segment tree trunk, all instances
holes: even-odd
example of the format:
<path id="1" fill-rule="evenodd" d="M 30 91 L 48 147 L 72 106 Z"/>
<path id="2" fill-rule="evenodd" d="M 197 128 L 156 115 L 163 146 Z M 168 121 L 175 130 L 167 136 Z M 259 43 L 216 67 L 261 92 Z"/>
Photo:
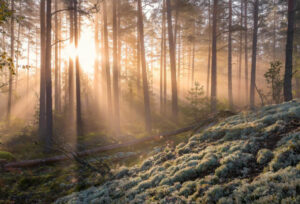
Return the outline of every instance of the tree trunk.
<path id="1" fill-rule="evenodd" d="M 77 136 L 82 136 L 83 134 L 83 128 L 81 112 L 81 84 L 80 80 L 81 76 L 80 71 L 79 57 L 77 54 L 75 59 L 76 73 L 76 120 L 77 132 Z M 78 49 L 79 32 L 78 25 L 78 7 L 77 9 L 78 4 L 77 0 L 74 0 L 74 25 L 75 43 L 75 49 Z"/>
<path id="2" fill-rule="evenodd" d="M 241 90 L 242 74 L 242 60 L 243 44 L 243 31 L 242 29 L 239 33 L 239 52 L 238 69 L 238 98 L 240 101 L 241 97 Z M 240 14 L 240 25 L 242 28 L 243 24 L 243 1 L 241 0 Z M 240 102 L 242 102 L 241 100 Z"/>
<path id="3" fill-rule="evenodd" d="M 40 51 L 40 66 L 41 64 L 40 71 L 40 97 L 39 104 L 40 102 L 39 117 L 39 134 L 40 140 L 43 144 L 45 138 L 46 118 L 46 93 L 45 86 L 46 88 L 45 79 L 45 54 L 46 44 L 45 46 L 46 41 L 45 34 L 46 36 L 45 25 L 45 0 L 41 0 L 40 9 L 40 45 L 41 43 Z"/>
<path id="4" fill-rule="evenodd" d="M 164 19 L 165 15 L 164 16 L 165 8 L 165 4 L 163 0 L 162 11 L 162 24 L 161 41 L 161 50 L 160 72 L 160 109 L 161 115 L 163 112 L 163 74 L 164 68 L 163 70 L 164 64 L 164 43 L 165 27 L 163 23 L 164 23 Z"/>
<path id="5" fill-rule="evenodd" d="M 104 46 L 104 60 L 106 76 L 107 100 L 107 107 L 109 117 L 111 114 L 112 116 L 112 102 L 111 83 L 110 69 L 109 54 L 109 47 L 108 38 L 107 19 L 107 9 L 106 0 L 103 0 L 103 28 Z M 112 122 L 111 119 L 110 117 L 110 122 Z"/>
<path id="6" fill-rule="evenodd" d="M 74 60 L 72 55 L 70 56 L 69 57 L 69 86 L 68 84 L 69 92 L 69 109 L 70 119 L 74 121 L 71 122 L 72 126 L 75 121 L 74 120 Z M 73 10 L 71 10 L 69 11 L 70 19 L 70 42 L 69 42 L 72 47 L 74 44 L 74 14 Z M 70 7 L 73 8 L 73 1 L 70 1 Z"/>
<path id="7" fill-rule="evenodd" d="M 168 27 L 169 43 L 170 62 L 171 70 L 171 74 L 172 94 L 172 111 L 173 119 L 176 120 L 177 120 L 178 110 L 178 101 L 177 90 L 176 71 L 176 60 L 174 42 L 173 37 L 172 18 L 172 13 L 170 0 L 166 0 L 167 16 Z"/>
<path id="8" fill-rule="evenodd" d="M 12 81 L 13 75 L 11 71 L 9 70 L 8 69 L 9 73 L 9 89 L 8 98 L 7 115 L 7 120 L 8 128 L 10 125 L 11 110 L 12 102 Z M 15 53 L 14 52 L 14 18 L 14 0 L 11 0 L 11 9 L 12 13 L 11 22 L 11 51 L 10 55 L 11 55 L 12 62 L 14 62 Z"/>
<path id="9" fill-rule="evenodd" d="M 142 5 L 141 0 L 138 0 L 138 28 L 140 40 L 141 56 L 142 71 L 143 85 L 144 101 L 145 119 L 145 123 L 146 131 L 149 133 L 151 133 L 152 127 L 151 120 L 150 101 L 149 93 L 148 88 L 146 61 L 145 53 L 144 38 L 144 33 L 143 16 Z"/>
<path id="10" fill-rule="evenodd" d="M 182 46 L 181 35 L 181 29 L 179 26 L 178 30 L 179 34 L 178 39 L 178 60 L 177 71 L 178 69 L 177 77 L 177 81 L 178 93 L 178 97 L 180 97 L 180 83 L 181 67 L 181 50 Z"/>
<path id="11" fill-rule="evenodd" d="M 293 62 L 293 49 L 294 31 L 295 11 L 295 7 L 294 0 L 288 0 L 288 28 L 287 33 L 286 52 L 285 72 L 284 79 L 284 99 L 285 101 L 289 101 L 293 99 L 292 90 L 292 82 Z"/>
<path id="12" fill-rule="evenodd" d="M 163 0 L 164 7 L 163 16 L 163 23 L 162 23 L 164 28 L 163 28 L 165 32 L 164 33 L 164 37 L 163 35 L 164 41 L 164 53 L 163 72 L 163 112 L 166 113 L 167 99 L 167 48 L 166 33 L 167 35 L 166 28 L 166 0 Z"/>
<path id="13" fill-rule="evenodd" d="M 95 49 L 96 55 L 94 63 L 94 87 L 96 107 L 98 107 L 99 99 L 99 63 L 98 56 L 100 55 L 99 42 L 99 15 L 98 11 L 95 15 L 95 30 L 94 35 Z"/>
<path id="14" fill-rule="evenodd" d="M 249 87 L 248 70 L 248 0 L 245 0 L 244 11 L 245 19 L 244 17 L 245 39 L 245 88 L 246 100 L 246 104 L 248 104 L 249 98 Z"/>
<path id="15" fill-rule="evenodd" d="M 254 5 L 253 17 L 254 21 L 253 37 L 252 44 L 252 60 L 251 71 L 251 75 L 250 94 L 250 108 L 253 109 L 255 108 L 255 95 L 256 77 L 256 58 L 257 46 L 257 42 L 258 24 L 259 0 L 255 0 Z"/>
<path id="16" fill-rule="evenodd" d="M 60 40 L 58 36 L 59 32 L 58 29 L 58 16 L 57 18 L 58 13 L 56 13 L 54 17 L 55 27 L 55 111 L 57 111 L 58 113 L 59 107 L 59 69 L 58 52 L 59 51 L 58 48 L 59 48 L 58 45 L 59 44 L 58 41 Z M 58 9 L 58 0 L 55 0 L 55 11 L 59 10 Z"/>
<path id="17" fill-rule="evenodd" d="M 217 23 L 218 5 L 218 0 L 214 0 L 213 15 L 213 19 L 212 38 L 212 64 L 211 89 L 211 112 L 214 113 L 217 111 Z"/>
<path id="18" fill-rule="evenodd" d="M 211 65 L 211 1 L 209 0 L 208 11 L 208 34 L 209 38 L 208 45 L 208 55 L 207 72 L 207 85 L 206 89 L 207 87 L 206 93 L 208 97 L 209 95 L 209 87 L 210 87 L 209 85 L 210 81 Z"/>
<path id="19" fill-rule="evenodd" d="M 229 0 L 229 21 L 228 44 L 228 92 L 229 106 L 232 111 L 233 108 L 233 101 L 232 84 L 232 0 Z"/>
<path id="20" fill-rule="evenodd" d="M 52 142 L 52 136 L 53 132 L 52 121 L 53 118 L 52 113 L 52 90 L 51 69 L 51 0 L 47 0 L 46 25 L 46 51 L 45 70 L 46 90 L 46 133 L 45 146 L 47 151 L 51 150 Z"/>
<path id="21" fill-rule="evenodd" d="M 113 83 L 114 103 L 114 123 L 115 135 L 120 135 L 120 118 L 119 99 L 119 76 L 118 57 L 118 48 L 117 21 L 117 0 L 113 0 Z"/>

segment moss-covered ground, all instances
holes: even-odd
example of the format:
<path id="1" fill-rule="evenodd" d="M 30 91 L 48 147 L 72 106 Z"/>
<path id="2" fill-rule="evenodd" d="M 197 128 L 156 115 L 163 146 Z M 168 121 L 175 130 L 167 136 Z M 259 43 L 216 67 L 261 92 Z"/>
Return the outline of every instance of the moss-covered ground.
<path id="1" fill-rule="evenodd" d="M 131 167 L 124 166 L 114 169 L 114 178 L 98 186 L 93 186 L 85 190 L 74 193 L 56 200 L 56 203 L 300 203 L 300 104 L 298 100 L 283 104 L 267 106 L 255 112 L 242 113 L 228 118 L 217 124 L 195 134 L 186 142 L 181 143 L 176 146 L 164 146 L 156 149 L 143 161 Z"/>

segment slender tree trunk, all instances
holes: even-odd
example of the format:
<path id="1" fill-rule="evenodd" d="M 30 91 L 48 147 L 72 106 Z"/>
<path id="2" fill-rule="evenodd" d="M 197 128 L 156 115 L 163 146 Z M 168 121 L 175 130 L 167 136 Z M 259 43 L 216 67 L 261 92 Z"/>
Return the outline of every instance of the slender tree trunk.
<path id="1" fill-rule="evenodd" d="M 95 97 L 96 107 L 98 107 L 99 99 L 99 63 L 98 56 L 100 55 L 99 48 L 99 14 L 98 11 L 95 15 L 95 30 L 94 35 L 95 47 L 96 55 L 94 63 L 94 85 Z"/>
<path id="2" fill-rule="evenodd" d="M 27 46 L 27 66 L 26 73 L 27 71 L 26 82 L 26 99 L 28 103 L 29 95 L 29 74 L 30 70 L 32 67 L 30 65 L 30 36 L 31 38 L 30 33 L 30 29 L 28 29 L 28 33 Z"/>
<path id="3" fill-rule="evenodd" d="M 9 89 L 8 98 L 7 115 L 7 120 L 8 128 L 10 125 L 11 110 L 12 102 L 12 80 L 13 76 L 11 71 L 9 69 Z M 15 53 L 14 52 L 14 19 L 14 0 L 11 0 L 11 9 L 12 13 L 11 22 L 11 53 L 10 53 L 12 61 L 14 62 Z"/>
<path id="4" fill-rule="evenodd" d="M 108 115 L 112 115 L 112 102 L 111 83 L 110 69 L 109 54 L 109 47 L 108 38 L 107 19 L 107 9 L 106 0 L 103 0 L 103 28 L 104 46 L 104 53 L 105 69 L 106 75 L 107 93 L 107 105 Z M 110 121 L 112 122 L 111 119 Z"/>
<path id="5" fill-rule="evenodd" d="M 141 60 L 140 47 L 140 43 L 138 31 L 137 29 L 137 87 L 139 91 L 140 87 L 140 83 L 141 69 L 140 70 L 141 64 Z M 138 26 L 138 23 L 137 24 Z"/>
<path id="6" fill-rule="evenodd" d="M 239 33 L 239 52 L 238 69 L 238 95 L 239 101 L 241 98 L 241 92 L 242 90 L 241 91 L 242 74 L 242 60 L 243 44 L 243 31 L 242 29 Z M 240 25 L 242 28 L 243 24 L 243 1 L 241 0 L 240 15 Z"/>
<path id="7" fill-rule="evenodd" d="M 172 18 L 172 13 L 170 0 L 166 0 L 167 16 L 168 27 L 169 43 L 170 58 L 171 72 L 172 93 L 172 111 L 173 119 L 176 120 L 177 120 L 178 110 L 178 101 L 177 90 L 176 71 L 176 60 L 174 42 L 173 37 Z"/>
<path id="8" fill-rule="evenodd" d="M 288 0 L 288 28 L 287 33 L 286 52 L 285 72 L 284 79 L 284 99 L 285 101 L 289 101 L 293 99 L 292 90 L 292 84 L 293 64 L 293 49 L 294 31 L 295 11 L 295 7 L 294 0 Z"/>
<path id="9" fill-rule="evenodd" d="M 246 104 L 248 104 L 249 98 L 249 87 L 248 70 L 248 0 L 245 0 L 244 11 L 245 16 L 244 20 L 245 36 L 245 86 L 246 100 Z"/>
<path id="10" fill-rule="evenodd" d="M 163 53 L 164 52 L 163 72 L 163 112 L 166 113 L 167 101 L 167 46 L 166 33 L 167 35 L 166 26 L 166 0 L 163 0 L 164 7 L 162 15 L 163 15 L 163 22 L 162 22 L 164 29 L 164 37 L 163 35 L 164 41 L 164 49 Z"/>
<path id="11" fill-rule="evenodd" d="M 20 44 L 21 27 L 21 23 L 19 21 L 18 25 L 18 29 L 17 33 L 18 31 L 17 38 L 17 50 L 16 48 L 17 53 L 15 57 L 16 57 L 16 63 L 15 70 L 16 68 L 15 72 L 16 70 L 15 77 L 15 90 L 17 95 L 18 93 L 18 75 L 19 69 L 18 71 L 19 65 L 19 54 L 20 46 L 21 42 Z M 19 8 L 19 13 L 22 14 L 22 1 L 20 1 Z"/>
<path id="12" fill-rule="evenodd" d="M 207 87 L 206 93 L 208 97 L 209 95 L 209 87 L 210 81 L 211 65 L 211 1 L 209 0 L 208 11 L 208 34 L 209 38 L 208 45 L 208 61 L 207 66 L 208 64 L 207 69 L 207 82 L 206 87 L 207 85 L 206 89 Z"/>
<path id="13" fill-rule="evenodd" d="M 229 106 L 232 111 L 233 108 L 233 101 L 232 84 L 232 0 L 229 0 L 229 21 L 228 44 L 228 92 Z"/>
<path id="14" fill-rule="evenodd" d="M 178 45 L 178 63 L 177 68 L 178 72 L 177 77 L 178 95 L 179 98 L 180 96 L 180 83 L 181 67 L 181 55 L 182 43 L 181 39 L 182 41 L 181 36 L 181 29 L 179 26 L 178 30 L 179 28 L 178 32 L 179 32 L 178 40 L 179 44 Z"/>
<path id="15" fill-rule="evenodd" d="M 212 37 L 212 67 L 211 86 L 211 112 L 214 113 L 217 111 L 217 23 L 218 5 L 218 0 L 214 0 L 213 14 L 213 18 Z"/>
<path id="16" fill-rule="evenodd" d="M 46 25 L 46 51 L 45 70 L 46 90 L 46 141 L 45 139 L 46 150 L 48 151 L 51 149 L 52 143 L 53 128 L 52 125 L 52 90 L 51 69 L 51 0 L 47 0 Z"/>
<path id="17" fill-rule="evenodd" d="M 150 134 L 152 129 L 151 118 L 150 104 L 150 100 L 148 88 L 147 73 L 145 52 L 144 41 L 144 33 L 143 16 L 142 5 L 141 0 L 138 0 L 138 28 L 140 40 L 141 56 L 142 70 L 143 86 L 144 100 L 145 120 L 145 124 L 147 132 Z"/>
<path id="18" fill-rule="evenodd" d="M 260 0 L 255 0 L 254 5 L 253 17 L 254 21 L 253 37 L 252 44 L 252 60 L 251 71 L 251 75 L 250 94 L 250 105 L 251 109 L 254 109 L 255 107 L 255 96 L 256 78 L 256 61 L 257 43 L 258 24 L 258 23 L 259 1 Z"/>
<path id="19" fill-rule="evenodd" d="M 196 84 L 194 84 L 195 82 L 194 76 L 195 74 L 195 43 L 193 40 L 192 45 L 192 87 Z M 195 23 L 194 21 L 193 28 L 193 35 L 195 38 Z"/>
<path id="20" fill-rule="evenodd" d="M 72 125 L 74 121 L 74 60 L 72 55 L 70 56 L 69 57 L 69 82 L 68 89 L 69 87 L 69 107 L 70 119 L 73 120 Z M 71 10 L 69 11 L 70 19 L 70 42 L 69 42 L 72 47 L 74 44 L 74 14 L 73 10 Z M 73 7 L 73 1 L 70 1 L 70 5 L 72 9 Z"/>
<path id="21" fill-rule="evenodd" d="M 57 15 L 59 14 L 55 14 L 54 18 L 55 26 L 55 111 L 58 111 L 59 109 L 59 71 L 58 50 L 58 41 L 60 40 L 58 36 L 59 33 L 58 28 L 58 19 Z M 59 10 L 58 9 L 58 0 L 55 0 L 55 11 Z"/>
<path id="22" fill-rule="evenodd" d="M 77 132 L 77 136 L 79 136 L 83 135 L 83 128 L 81 112 L 81 84 L 80 80 L 81 76 L 80 71 L 79 57 L 77 54 L 75 59 L 76 73 L 76 118 Z M 78 49 L 79 32 L 78 25 L 78 7 L 77 9 L 78 4 L 77 0 L 74 0 L 74 25 L 75 43 L 75 49 Z"/>
<path id="23" fill-rule="evenodd" d="M 44 142 L 45 137 L 46 119 L 46 92 L 45 86 L 46 88 L 45 77 L 45 59 L 46 39 L 45 20 L 45 0 L 41 0 L 40 7 L 40 45 L 41 43 L 40 52 L 40 65 L 41 63 L 40 72 L 40 97 L 39 122 L 39 131 L 40 141 Z"/>
<path id="24" fill-rule="evenodd" d="M 160 109 L 161 115 L 163 112 L 163 74 L 164 68 L 163 70 L 164 64 L 164 42 L 165 28 L 163 24 L 164 22 L 164 15 L 165 5 L 163 0 L 162 9 L 162 24 L 161 41 L 161 49 L 160 70 Z"/>
<path id="25" fill-rule="evenodd" d="M 120 135 L 120 119 L 119 100 L 119 76 L 118 57 L 118 44 L 117 25 L 117 0 L 113 0 L 113 83 L 114 103 L 114 123 L 115 135 L 118 136 Z"/>

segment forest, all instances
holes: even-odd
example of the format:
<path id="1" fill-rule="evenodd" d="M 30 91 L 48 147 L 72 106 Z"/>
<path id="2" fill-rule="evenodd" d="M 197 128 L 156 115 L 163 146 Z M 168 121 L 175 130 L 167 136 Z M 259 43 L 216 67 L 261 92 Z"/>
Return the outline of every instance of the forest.
<path id="1" fill-rule="evenodd" d="M 0 203 L 216 203 L 300 203 L 300 0 L 0 0 Z"/>

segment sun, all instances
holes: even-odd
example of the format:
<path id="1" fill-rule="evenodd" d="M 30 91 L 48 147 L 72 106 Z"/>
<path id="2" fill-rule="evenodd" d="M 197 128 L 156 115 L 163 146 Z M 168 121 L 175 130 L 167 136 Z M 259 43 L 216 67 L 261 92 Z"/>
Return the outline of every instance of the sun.
<path id="1" fill-rule="evenodd" d="M 63 52 L 65 56 L 73 58 L 73 59 L 75 63 L 75 57 L 78 56 L 80 65 L 82 71 L 87 74 L 92 76 L 94 72 L 94 65 L 96 57 L 95 44 L 93 34 L 89 29 L 82 31 L 77 50 L 74 44 L 68 44 L 63 50 Z"/>

